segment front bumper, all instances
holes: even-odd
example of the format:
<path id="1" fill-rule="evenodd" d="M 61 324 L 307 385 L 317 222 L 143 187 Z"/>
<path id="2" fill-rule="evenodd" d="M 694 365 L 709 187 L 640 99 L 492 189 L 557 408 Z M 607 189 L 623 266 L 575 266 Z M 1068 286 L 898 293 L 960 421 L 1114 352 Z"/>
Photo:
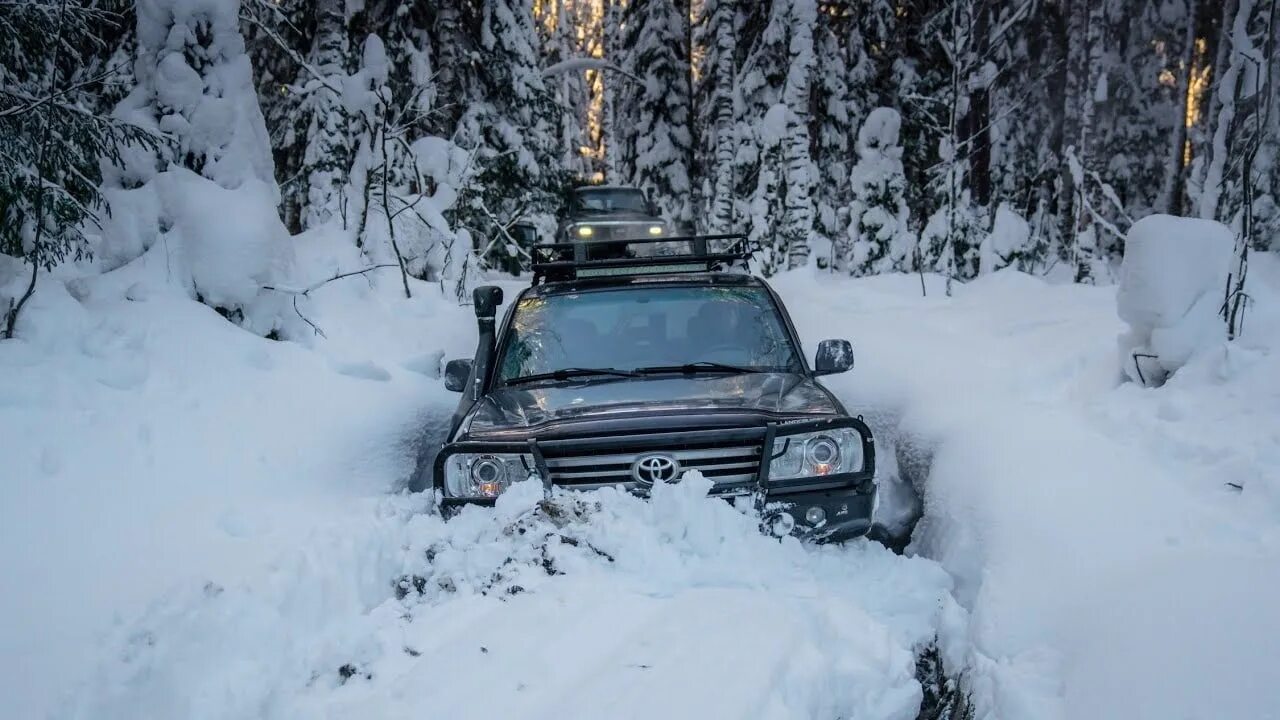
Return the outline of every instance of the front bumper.
<path id="1" fill-rule="evenodd" d="M 873 480 L 848 489 L 824 491 L 791 493 L 774 493 L 768 496 L 762 523 L 765 530 L 770 531 L 779 514 L 786 513 L 791 517 L 793 526 L 791 535 L 820 542 L 838 542 L 865 535 L 872 527 L 876 506 L 877 488 Z M 823 512 L 824 519 L 816 524 L 811 523 L 805 517 L 811 508 L 820 508 Z"/>
<path id="2" fill-rule="evenodd" d="M 791 534 L 820 541 L 839 541 L 866 534 L 873 524 L 876 501 L 874 442 L 869 428 L 860 418 L 826 417 L 815 419 L 788 419 L 757 426 L 669 432 L 547 439 L 528 438 L 497 441 L 463 441 L 446 445 L 434 461 L 434 485 L 441 498 L 441 510 L 447 515 L 466 505 L 492 506 L 495 498 L 447 497 L 443 484 L 445 460 L 456 453 L 530 454 L 548 488 L 554 485 L 544 456 L 556 456 L 569 452 L 588 455 L 627 452 L 639 453 L 677 449 L 699 443 L 754 443 L 761 448 L 759 466 L 752 481 L 715 484 L 709 495 L 728 499 L 745 496 L 754 497 L 767 527 L 781 513 L 789 513 L 795 524 Z M 770 450 L 777 437 L 851 426 L 862 436 L 863 465 L 861 471 L 829 476 L 769 482 Z M 651 487 L 638 482 L 613 483 L 609 484 L 645 496 Z M 805 518 L 809 508 L 821 507 L 826 519 L 814 525 Z M 592 487 L 564 485 L 566 489 L 588 490 Z"/>

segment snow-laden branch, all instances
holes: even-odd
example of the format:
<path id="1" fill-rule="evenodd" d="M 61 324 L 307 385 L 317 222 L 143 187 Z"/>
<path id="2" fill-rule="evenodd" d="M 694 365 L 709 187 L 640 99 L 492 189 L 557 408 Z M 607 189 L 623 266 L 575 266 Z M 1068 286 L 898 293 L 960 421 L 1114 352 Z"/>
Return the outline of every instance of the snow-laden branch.
<path id="1" fill-rule="evenodd" d="M 279 292 L 296 296 L 308 296 L 314 291 L 331 282 L 348 277 L 363 275 L 378 269 L 394 267 L 399 267 L 394 262 L 375 265 L 358 270 L 336 274 L 330 277 L 316 282 L 303 288 L 295 288 L 284 286 L 263 286 L 264 290 Z"/>
<path id="2" fill-rule="evenodd" d="M 641 84 L 644 80 L 603 58 L 587 57 L 579 57 L 566 60 L 553 64 L 542 71 L 543 77 L 549 77 L 560 74 L 582 70 L 596 70 L 614 72 Z"/>

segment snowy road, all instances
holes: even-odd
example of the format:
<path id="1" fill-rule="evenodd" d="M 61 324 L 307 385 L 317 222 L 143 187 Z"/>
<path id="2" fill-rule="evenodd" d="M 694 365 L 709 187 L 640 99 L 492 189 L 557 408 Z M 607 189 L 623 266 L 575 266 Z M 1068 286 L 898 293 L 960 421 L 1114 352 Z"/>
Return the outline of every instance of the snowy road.
<path id="1" fill-rule="evenodd" d="M 421 498 L 391 497 L 364 507 L 366 522 L 346 522 L 314 534 L 304 555 L 283 564 L 269 582 L 203 588 L 165 600 L 120 636 L 124 651 L 80 700 L 72 716 L 91 718 L 165 717 L 392 718 L 427 712 L 450 717 L 593 718 L 915 718 L 921 701 L 914 654 L 940 634 L 957 636 L 964 617 L 949 595 L 950 578 L 933 562 L 896 556 L 873 542 L 818 548 L 762 536 L 752 516 L 704 495 L 710 483 L 694 477 L 660 489 L 649 502 L 608 490 L 582 500 L 562 495 L 552 506 L 540 506 L 541 487 L 528 483 L 509 492 L 496 510 L 471 509 L 446 524 L 416 504 Z"/>
<path id="2" fill-rule="evenodd" d="M 987 278 L 949 298 L 919 298 L 916 278 L 872 278 L 854 283 L 797 274 L 776 279 L 810 351 L 825 336 L 853 339 L 859 365 L 829 385 L 878 425 L 901 423 L 906 438 L 933 455 L 915 557 L 898 556 L 871 542 L 816 548 L 760 536 L 752 519 L 726 503 L 702 498 L 697 480 L 665 489 L 650 502 L 603 491 L 582 506 L 562 497 L 550 516 L 535 488 L 515 489 L 494 512 L 473 509 L 445 524 L 416 497 L 387 493 L 412 472 L 417 429 L 438 422 L 454 399 L 422 371 L 470 351 L 471 321 L 464 311 L 429 299 L 410 306 L 335 293 L 310 306 L 330 337 L 313 350 L 253 339 L 195 304 L 178 314 L 144 302 L 110 307 L 111 323 L 79 308 L 73 340 L 10 347 L 0 360 L 27 373 L 0 375 L 0 418 L 19 430 L 0 450 L 30 483 L 6 486 L 1 541 L 30 550 L 4 558 L 3 573 L 25 591 L 0 597 L 6 615 L 29 621 L 6 628 L 1 681 L 24 717 L 133 718 L 387 718 L 426 714 L 453 717 L 915 718 L 921 695 L 913 654 L 937 638 L 984 719 L 1158 718 L 1189 707 L 1192 717 L 1261 717 L 1280 665 L 1280 622 L 1261 588 L 1280 588 L 1280 493 L 1270 480 L 1280 463 L 1278 354 L 1246 345 L 1188 370 L 1158 394 L 1116 384 L 1114 296 L 1109 289 L 1049 286 L 1016 273 Z M 1260 313 L 1252 319 L 1262 338 L 1280 336 L 1277 316 Z M 69 566 L 89 592 L 62 592 Z M 1280 293 L 1278 283 L 1255 287 L 1262 303 Z"/>

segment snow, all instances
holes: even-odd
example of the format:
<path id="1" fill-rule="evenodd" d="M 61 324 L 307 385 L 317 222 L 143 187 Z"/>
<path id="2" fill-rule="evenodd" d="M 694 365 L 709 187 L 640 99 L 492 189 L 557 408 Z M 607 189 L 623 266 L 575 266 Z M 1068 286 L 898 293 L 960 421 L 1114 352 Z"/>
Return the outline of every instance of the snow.
<path id="1" fill-rule="evenodd" d="M 706 481 L 692 474 L 646 501 L 613 491 L 542 501 L 541 487 L 520 484 L 493 509 L 471 508 L 444 523 L 427 497 L 397 493 L 457 400 L 437 378 L 442 361 L 472 353 L 475 321 L 431 284 L 417 283 L 406 301 L 393 268 L 314 285 L 367 262 L 340 232 L 315 231 L 297 238 L 292 274 L 300 312 L 324 331 L 277 343 L 243 331 L 166 280 L 166 255 L 154 250 L 106 275 L 42 283 L 15 340 L 0 344 L 0 451 L 8 481 L 0 485 L 0 544 L 21 550 L 0 555 L 0 574 L 15 591 L 0 595 L 0 688 L 14 717 L 562 717 L 914 718 L 921 697 L 914 654 L 937 638 L 950 671 L 959 670 L 980 718 L 1267 717 L 1280 671 L 1280 618 L 1272 608 L 1280 583 L 1280 260 L 1262 253 L 1252 261 L 1245 335 L 1217 351 L 1196 354 L 1159 390 L 1121 382 L 1114 338 L 1123 330 L 1115 288 L 1053 285 L 1006 268 L 942 295 L 943 278 L 895 274 L 853 279 L 805 269 L 775 279 L 810 353 L 827 337 L 850 338 L 858 356 L 855 371 L 823 380 L 878 431 L 886 519 L 899 516 L 903 482 L 923 488 L 924 516 L 905 558 L 871 541 L 819 548 L 761 535 L 749 511 L 705 497 Z"/>
<path id="2" fill-rule="evenodd" d="M 1275 502 L 1280 471 L 1280 368 L 1274 347 L 1280 326 L 1280 263 L 1265 255 L 1251 269 L 1252 331 L 1230 348 L 1198 356 L 1159 391 L 1117 382 L 1120 370 L 1111 340 L 1124 327 L 1115 314 L 1115 289 L 1051 285 L 1008 269 L 955 288 L 955 298 L 941 297 L 942 279 L 929 277 L 929 297 L 921 297 L 918 277 L 882 276 L 849 283 L 824 275 L 793 274 L 774 283 L 791 307 L 807 307 L 795 320 L 807 343 L 835 335 L 852 339 L 859 354 L 856 372 L 828 381 L 852 406 L 871 408 L 882 454 L 893 444 L 927 448 L 932 455 L 925 488 L 924 515 L 909 551 L 934 559 L 954 577 L 956 599 L 970 614 L 966 681 L 981 718 L 1071 718 L 1264 717 L 1274 712 L 1274 688 L 1280 677 L 1280 626 L 1273 606 L 1280 584 L 1280 505 Z"/>
<path id="3" fill-rule="evenodd" d="M 1001 203 L 997 208 L 990 233 L 984 239 L 980 247 L 980 273 L 984 275 L 1009 266 L 1018 253 L 1025 252 L 1031 237 L 1031 231 L 1029 223 L 1015 212 L 1007 203 Z"/>
<path id="4" fill-rule="evenodd" d="M 0 598 L 0 689 L 11 717 L 41 717 L 88 674 L 103 652 L 110 658 L 119 649 L 106 644 L 114 625 L 136 618 L 158 597 L 206 584 L 252 583 L 269 576 L 291 549 L 301 553 L 329 525 L 336 537 L 412 471 L 420 432 L 455 399 L 435 380 L 400 366 L 444 350 L 453 357 L 471 352 L 469 312 L 439 298 L 438 288 L 420 284 L 421 298 L 406 302 L 397 292 L 398 277 L 371 286 L 365 277 L 353 277 L 325 285 L 298 304 L 328 335 L 308 339 L 314 348 L 265 340 L 236 327 L 165 281 L 166 259 L 162 251 L 90 282 L 74 283 L 82 299 L 73 298 L 56 279 L 44 278 L 21 325 L 21 339 L 0 344 L 0 420 L 4 483 L 0 483 L 0 542 L 8 549 L 0 563 L 7 590 Z M 300 236 L 300 269 L 311 277 L 328 277 L 335 264 L 348 270 L 363 265 L 346 239 Z M 333 584 L 341 586 L 344 568 L 334 564 Z M 380 365 L 383 382 L 366 379 Z"/>
<path id="5" fill-rule="evenodd" d="M 1220 344 L 1225 338 L 1225 325 L 1218 313 L 1225 295 L 1233 254 L 1234 236 L 1228 228 L 1212 221 L 1153 214 L 1135 223 L 1128 233 L 1117 298 L 1119 316 L 1129 324 L 1129 331 L 1120 337 L 1120 348 L 1126 374 L 1133 380 L 1159 384 L 1166 375 L 1180 369 L 1195 353 Z"/>

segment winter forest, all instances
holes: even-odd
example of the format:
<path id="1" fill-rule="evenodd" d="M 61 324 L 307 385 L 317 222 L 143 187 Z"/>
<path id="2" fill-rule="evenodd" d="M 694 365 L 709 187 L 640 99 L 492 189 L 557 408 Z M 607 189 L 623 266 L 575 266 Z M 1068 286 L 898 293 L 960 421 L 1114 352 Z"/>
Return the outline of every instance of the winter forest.
<path id="1" fill-rule="evenodd" d="M 1083 283 L 1111 283 L 1129 225 L 1154 212 L 1218 219 L 1261 251 L 1280 233 L 1280 95 L 1267 80 L 1278 73 L 1276 2 L 1263 0 L 465 0 L 43 0 L 0 4 L 0 251 L 8 256 L 4 282 L 7 335 L 40 275 L 70 261 L 91 262 L 102 271 L 129 263 L 175 229 L 182 233 L 199 298 L 251 326 L 254 301 L 289 254 L 288 235 L 340 232 L 374 265 L 432 282 L 462 297 L 477 271 L 527 267 L 528 251 L 510 230 L 521 221 L 551 233 L 566 189 L 581 182 L 640 185 L 671 219 L 690 232 L 745 232 L 762 244 L 764 274 L 812 263 L 836 273 L 935 272 L 962 281 L 1006 266 Z M 239 238 L 200 237 L 205 217 L 228 210 L 239 218 Z"/>

